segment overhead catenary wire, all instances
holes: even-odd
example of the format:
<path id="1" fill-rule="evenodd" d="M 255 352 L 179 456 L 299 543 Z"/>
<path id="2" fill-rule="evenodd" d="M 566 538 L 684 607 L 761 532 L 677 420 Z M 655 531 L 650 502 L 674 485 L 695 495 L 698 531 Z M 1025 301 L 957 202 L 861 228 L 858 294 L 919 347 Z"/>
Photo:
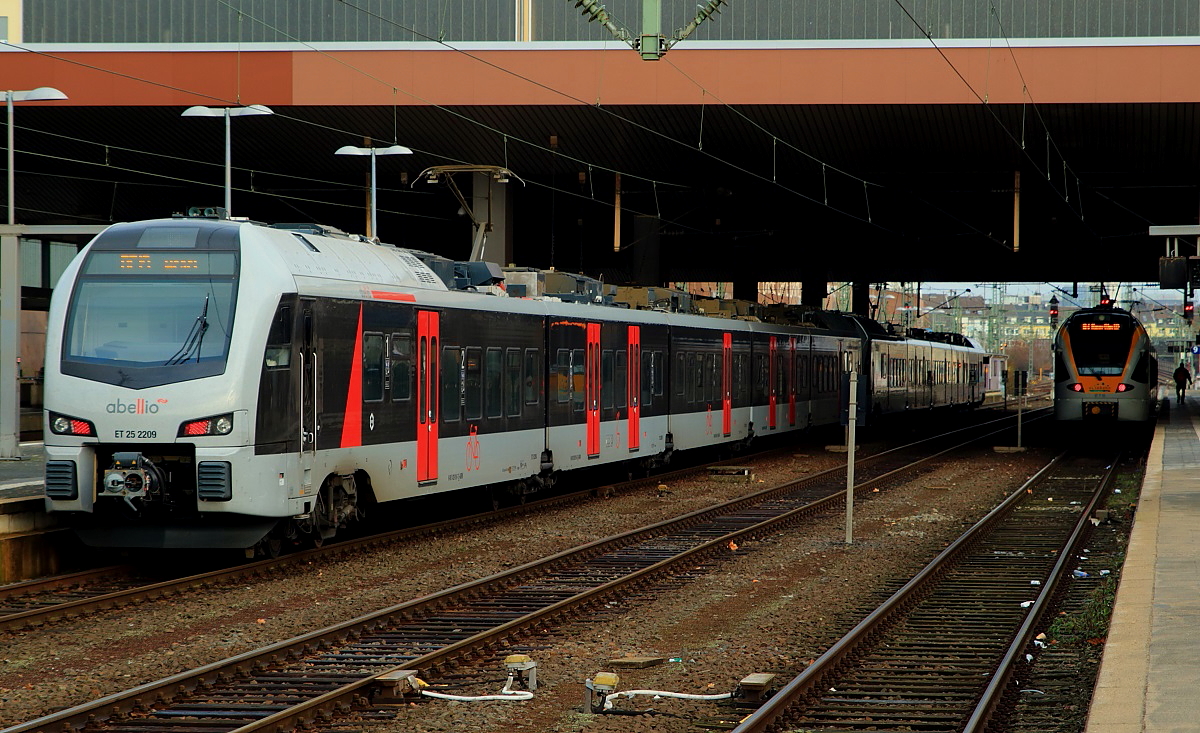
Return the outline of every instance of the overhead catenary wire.
<path id="1" fill-rule="evenodd" d="M 829 204 L 829 192 L 828 171 L 830 170 L 854 181 L 862 183 L 864 188 L 864 201 L 869 213 L 869 195 L 867 191 L 868 186 L 887 191 L 887 186 L 866 179 L 832 165 L 778 135 L 747 115 L 736 107 L 724 101 L 669 58 L 664 58 L 668 65 L 701 90 L 702 96 L 706 98 L 710 96 L 725 108 L 772 139 L 772 172 L 771 181 L 775 184 L 777 175 L 775 153 L 776 146 L 781 143 L 787 148 L 796 152 L 813 162 L 821 164 L 822 187 L 823 197 L 821 201 L 810 199 L 840 213 L 844 213 Z M 939 213 L 969 229 L 976 234 L 1000 246 L 1007 248 L 1007 244 L 948 210 L 914 194 L 910 190 L 909 195 Z"/>
<path id="2" fill-rule="evenodd" d="M 978 92 L 946 54 L 926 28 L 915 18 L 901 0 L 893 0 L 918 30 L 930 43 L 954 73 L 987 111 L 992 118 L 1009 139 L 1013 141 L 1032 167 L 1049 182 L 1050 176 L 1047 163 L 1047 170 L 1043 170 L 1030 154 L 1024 143 L 1022 133 L 1022 139 L 1018 139 L 992 108 L 987 99 Z M 1081 211 L 1076 211 L 1062 193 L 1051 183 L 1050 189 L 1054 191 L 1072 213 L 1086 226 Z M 1028 95 L 1041 122 L 1049 140 L 1049 129 L 1037 109 L 1037 105 L 1032 101 L 1032 96 Z M 1022 75 L 1023 96 L 1027 95 L 1027 86 Z M 1049 155 L 1050 143 L 1047 142 L 1047 155 Z M 1053 149 L 1061 155 L 1056 144 Z M 1010 54 L 1014 53 L 1009 42 Z"/>
<path id="3" fill-rule="evenodd" d="M 17 50 L 26 51 L 70 64 L 74 64 L 103 73 L 109 73 L 134 81 L 162 87 L 188 94 L 194 94 L 221 104 L 233 104 L 232 100 L 198 92 L 140 77 L 69 59 L 8 42 L 0 41 L 1 43 Z M 63 161 L 97 166 L 196 185 L 207 186 L 208 182 L 200 181 L 126 167 L 112 165 L 107 160 L 103 163 L 27 151 L 19 152 Z M 176 156 L 150 151 L 122 147 L 26 127 L 27 132 L 37 132 L 114 149 L 194 163 L 201 165 L 220 165 L 222 164 L 191 160 Z M 259 194 L 274 198 L 351 208 L 357 208 L 352 204 L 342 204 L 281 194 L 269 191 L 248 189 L 234 186 L 233 190 Z M 277 112 L 272 116 L 323 129 L 360 137 L 373 137 Z M 533 181 L 535 187 L 551 189 L 569 196 L 589 200 L 600 205 L 612 207 L 612 204 L 595 198 L 594 194 L 590 197 L 582 197 L 569 190 L 549 186 Z M 348 190 L 353 189 L 350 185 L 313 179 L 270 171 L 257 171 L 272 175 L 320 182 L 332 185 L 347 185 Z M 443 154 L 414 148 L 415 151 L 457 163 L 464 164 L 470 162 Z M 437 219 L 444 218 L 389 209 L 377 209 L 383 213 L 396 214 L 424 218 Z M 657 181 L 632 174 L 628 174 L 632 179 L 647 180 L 656 185 L 660 183 L 665 186 L 683 188 L 683 184 L 675 184 L 668 181 Z M 608 172 L 619 172 L 604 166 L 595 165 L 571 156 L 563 156 L 588 165 L 589 173 L 596 168 Z M 704 231 L 688 224 L 659 216 L 664 222 L 690 230 Z M 650 215 L 627 204 L 622 208 L 636 215 Z M 257 170 L 235 167 L 236 170 L 249 172 L 252 176 Z M 127 181 L 105 180 L 106 183 L 118 184 Z M 468 118 L 464 118 L 475 124 L 485 124 Z M 40 212 L 57 214 L 60 212 Z M 381 190 L 398 190 L 389 188 Z"/>
<path id="4" fill-rule="evenodd" d="M 594 105 L 573 95 L 531 78 L 441 40 L 433 38 L 417 30 L 358 5 L 348 0 L 335 0 L 340 3 L 360 11 L 369 16 L 460 53 L 489 67 L 581 104 L 585 105 L 624 122 L 638 129 L 694 151 L 739 172 L 776 186 L 782 190 L 812 203 L 824 206 L 838 213 L 885 231 L 891 230 L 854 213 L 843 210 L 780 183 L 737 163 L 722 158 L 703 149 L 703 122 L 704 108 L 701 104 L 700 136 L 697 144 L 693 145 L 601 106 L 598 99 Z M 642 180 L 654 180 L 621 171 L 621 175 Z M 521 141 L 542 149 L 549 149 L 536 143 Z M 217 0 L 222 4 L 234 8 L 227 0 Z M 275 29 L 279 33 L 290 38 L 287 34 Z"/>

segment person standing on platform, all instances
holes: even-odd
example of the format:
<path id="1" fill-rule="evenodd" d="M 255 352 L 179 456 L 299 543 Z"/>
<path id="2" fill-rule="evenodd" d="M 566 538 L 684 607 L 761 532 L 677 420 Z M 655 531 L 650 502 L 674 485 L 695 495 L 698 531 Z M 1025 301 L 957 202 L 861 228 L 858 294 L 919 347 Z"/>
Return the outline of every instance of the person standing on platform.
<path id="1" fill-rule="evenodd" d="M 1173 376 L 1176 386 L 1178 404 L 1183 404 L 1186 387 L 1192 384 L 1192 376 L 1186 365 L 1182 362 L 1175 371 Z"/>

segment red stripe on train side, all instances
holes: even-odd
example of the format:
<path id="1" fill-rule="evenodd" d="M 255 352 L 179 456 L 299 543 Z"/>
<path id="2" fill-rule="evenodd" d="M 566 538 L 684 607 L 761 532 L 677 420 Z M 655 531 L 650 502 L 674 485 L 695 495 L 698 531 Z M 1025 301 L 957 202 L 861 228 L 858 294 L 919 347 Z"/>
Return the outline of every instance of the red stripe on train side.
<path id="1" fill-rule="evenodd" d="M 416 296 L 411 294 L 372 290 L 370 293 L 373 299 L 396 301 L 411 302 L 416 302 Z"/>
<path id="2" fill-rule="evenodd" d="M 362 445 L 362 306 L 360 302 L 360 309 L 357 326 L 354 337 L 355 341 L 350 372 L 348 391 L 340 446 L 344 448 Z"/>

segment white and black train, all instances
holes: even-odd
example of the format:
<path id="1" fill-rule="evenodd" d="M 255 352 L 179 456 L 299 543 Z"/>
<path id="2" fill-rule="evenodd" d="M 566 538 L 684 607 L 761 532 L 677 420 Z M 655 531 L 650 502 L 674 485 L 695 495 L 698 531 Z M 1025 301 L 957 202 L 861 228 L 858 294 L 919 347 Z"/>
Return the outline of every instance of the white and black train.
<path id="1" fill-rule="evenodd" d="M 85 542 L 99 547 L 274 548 L 290 538 L 326 539 L 379 503 L 481 487 L 524 494 L 545 488 L 565 471 L 622 462 L 665 463 L 674 451 L 709 447 L 838 422 L 847 399 L 844 375 L 855 369 L 869 416 L 947 406 L 973 406 L 982 401 L 988 355 L 959 335 L 899 337 L 866 318 L 814 311 L 790 324 L 618 306 L 596 281 L 558 273 L 459 263 L 309 225 L 268 225 L 209 216 L 181 217 L 114 225 L 95 238 L 70 265 L 52 296 L 46 358 L 46 509 L 69 518 Z M 571 281 L 555 298 L 545 294 L 556 278 Z"/>

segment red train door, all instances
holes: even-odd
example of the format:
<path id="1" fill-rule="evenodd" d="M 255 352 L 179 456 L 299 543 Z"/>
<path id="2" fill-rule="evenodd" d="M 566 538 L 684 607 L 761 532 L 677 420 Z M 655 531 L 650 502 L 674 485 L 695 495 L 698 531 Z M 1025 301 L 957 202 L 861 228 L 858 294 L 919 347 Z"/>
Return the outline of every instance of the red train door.
<path id="1" fill-rule="evenodd" d="M 776 417 L 777 395 L 776 368 L 777 340 L 775 336 L 771 336 L 769 340 L 768 371 L 768 390 L 769 398 L 768 423 L 769 429 L 773 430 L 777 428 Z"/>
<path id="2" fill-rule="evenodd" d="M 789 416 L 789 426 L 794 427 L 796 424 L 796 381 L 795 377 L 796 373 L 796 338 L 792 336 L 789 340 L 789 354 L 787 362 L 787 373 L 784 381 L 788 386 Z"/>
<path id="3" fill-rule="evenodd" d="M 585 367 L 587 451 L 588 457 L 597 457 L 600 452 L 600 384 L 601 375 L 600 362 L 600 323 L 588 323 L 587 328 L 587 341 Z"/>
<path id="4" fill-rule="evenodd" d="M 628 445 L 631 452 L 640 450 L 640 404 L 641 382 L 641 359 L 640 326 L 632 325 L 628 327 L 627 395 L 628 415 Z"/>
<path id="5" fill-rule="evenodd" d="M 731 436 L 731 406 L 732 401 L 731 392 L 732 370 L 732 344 L 731 333 L 725 332 L 723 336 L 722 359 L 722 428 L 724 437 Z"/>
<path id="6" fill-rule="evenodd" d="M 439 345 L 440 318 L 436 311 L 417 311 L 417 331 L 418 341 L 417 364 L 418 373 L 417 388 L 417 481 L 424 484 L 436 482 L 438 477 L 438 420 L 437 389 L 440 382 Z"/>

